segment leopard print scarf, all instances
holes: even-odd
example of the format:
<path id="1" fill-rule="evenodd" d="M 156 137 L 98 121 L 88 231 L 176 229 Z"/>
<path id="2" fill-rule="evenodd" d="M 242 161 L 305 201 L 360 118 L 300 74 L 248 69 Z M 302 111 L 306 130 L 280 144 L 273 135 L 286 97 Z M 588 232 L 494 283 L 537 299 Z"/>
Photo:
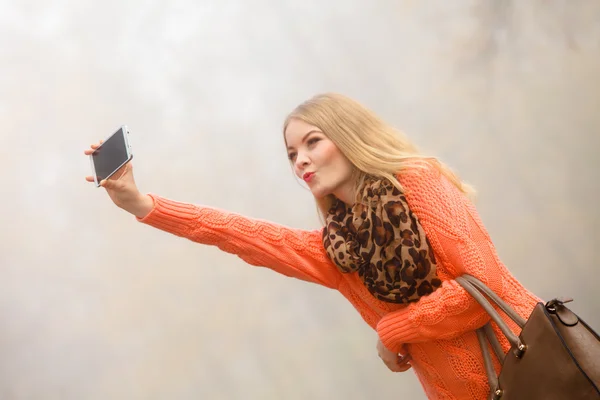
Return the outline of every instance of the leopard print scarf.
<path id="1" fill-rule="evenodd" d="M 420 297 L 431 293 L 441 285 L 441 280 L 437 277 L 435 257 L 425 233 L 416 216 L 409 209 L 405 196 L 387 179 L 380 180 L 372 179 L 366 181 L 361 191 L 361 201 L 352 207 L 348 207 L 339 199 L 333 204 L 326 218 L 326 224 L 323 234 L 323 243 L 329 257 L 338 267 L 342 273 L 358 272 L 368 290 L 379 300 L 394 303 L 407 303 L 417 301 Z"/>

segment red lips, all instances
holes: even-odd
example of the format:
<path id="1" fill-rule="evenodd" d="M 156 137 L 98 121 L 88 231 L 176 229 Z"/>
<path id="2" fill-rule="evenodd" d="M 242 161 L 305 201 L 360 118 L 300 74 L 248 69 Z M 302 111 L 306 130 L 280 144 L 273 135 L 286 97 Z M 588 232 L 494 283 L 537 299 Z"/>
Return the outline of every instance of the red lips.
<path id="1" fill-rule="evenodd" d="M 309 182 L 312 178 L 314 176 L 314 172 L 308 172 L 303 175 L 303 179 L 307 182 Z"/>

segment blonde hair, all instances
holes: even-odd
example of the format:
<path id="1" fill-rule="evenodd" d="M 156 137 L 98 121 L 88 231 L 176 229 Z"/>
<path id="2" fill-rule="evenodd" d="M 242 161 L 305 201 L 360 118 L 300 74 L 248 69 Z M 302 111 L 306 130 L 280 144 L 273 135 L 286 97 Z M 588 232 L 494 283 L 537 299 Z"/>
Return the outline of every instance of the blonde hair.
<path id="1" fill-rule="evenodd" d="M 354 175 L 356 184 L 355 188 L 358 202 L 359 189 L 368 177 L 386 178 L 400 190 L 404 191 L 396 176 L 405 169 L 421 168 L 428 164 L 434 166 L 465 194 L 473 194 L 474 190 L 468 185 L 462 182 L 449 167 L 440 162 L 437 158 L 420 154 L 416 146 L 402 133 L 386 123 L 370 110 L 351 98 L 336 93 L 327 93 L 314 96 L 296 107 L 286 118 L 283 129 L 285 141 L 285 132 L 291 120 L 297 119 L 319 128 L 339 149 L 355 168 Z M 325 217 L 334 200 L 334 196 L 330 194 L 322 198 L 315 198 L 322 218 Z"/>

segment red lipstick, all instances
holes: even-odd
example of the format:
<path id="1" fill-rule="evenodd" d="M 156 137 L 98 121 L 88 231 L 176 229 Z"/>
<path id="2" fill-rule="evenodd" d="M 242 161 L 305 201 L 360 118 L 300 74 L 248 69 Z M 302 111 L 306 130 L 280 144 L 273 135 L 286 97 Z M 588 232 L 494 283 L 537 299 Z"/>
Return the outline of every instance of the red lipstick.
<path id="1" fill-rule="evenodd" d="M 314 176 L 314 172 L 308 172 L 303 175 L 303 179 L 307 182 L 309 182 L 312 178 Z"/>

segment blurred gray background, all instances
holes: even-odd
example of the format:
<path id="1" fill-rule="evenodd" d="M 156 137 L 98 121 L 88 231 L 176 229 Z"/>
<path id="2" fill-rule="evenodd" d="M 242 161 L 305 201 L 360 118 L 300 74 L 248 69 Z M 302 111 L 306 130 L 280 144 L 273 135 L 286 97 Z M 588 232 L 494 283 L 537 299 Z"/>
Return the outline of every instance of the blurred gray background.
<path id="1" fill-rule="evenodd" d="M 573 309 L 600 331 L 598 206 L 600 130 L 600 2 L 596 0 L 466 1 L 314 0 L 96 1 L 0 1 L 0 247 L 0 399 L 424 399 L 414 373 L 393 374 L 377 359 L 375 334 L 339 293 L 246 265 L 237 257 L 154 230 L 114 206 L 103 191 L 84 181 L 91 169 L 83 150 L 124 123 L 130 126 L 136 179 L 141 190 L 181 201 L 205 204 L 294 227 L 310 229 L 320 226 L 311 194 L 292 176 L 280 132 L 284 117 L 297 104 L 318 92 L 337 91 L 356 98 L 412 137 L 425 153 L 439 156 L 479 190 L 477 206 L 505 264 L 530 289 L 545 299 L 558 295 L 574 296 Z"/>

